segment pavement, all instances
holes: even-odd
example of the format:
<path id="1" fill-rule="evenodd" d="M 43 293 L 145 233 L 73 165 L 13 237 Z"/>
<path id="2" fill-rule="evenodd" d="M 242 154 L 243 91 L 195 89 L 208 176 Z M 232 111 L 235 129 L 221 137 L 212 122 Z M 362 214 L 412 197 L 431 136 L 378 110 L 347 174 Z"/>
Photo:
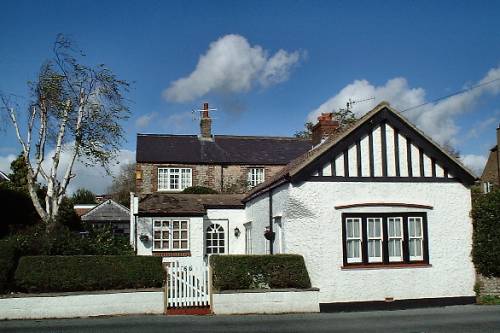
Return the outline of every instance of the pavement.
<path id="1" fill-rule="evenodd" d="M 65 319 L 0 321 L 0 332 L 118 332 L 122 333 L 133 332 L 166 332 L 170 333 L 185 332 L 253 332 L 257 333 L 270 332 L 395 332 L 500 332 L 500 305 L 494 306 L 466 305 L 434 308 L 388 311 L 306 314 L 268 315 L 218 316 L 129 316 Z"/>

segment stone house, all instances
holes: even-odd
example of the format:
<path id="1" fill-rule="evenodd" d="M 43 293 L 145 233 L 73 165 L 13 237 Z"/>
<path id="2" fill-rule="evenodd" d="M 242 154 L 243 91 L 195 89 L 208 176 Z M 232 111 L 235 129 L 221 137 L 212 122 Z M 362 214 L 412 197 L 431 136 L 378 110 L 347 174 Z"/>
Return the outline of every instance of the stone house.
<path id="1" fill-rule="evenodd" d="M 480 178 L 481 186 L 484 193 L 490 192 L 493 187 L 500 186 L 500 153 L 499 149 L 500 145 L 500 124 L 496 131 L 496 145 L 492 148 L 490 150 L 489 156 L 486 164 L 482 174 Z"/>

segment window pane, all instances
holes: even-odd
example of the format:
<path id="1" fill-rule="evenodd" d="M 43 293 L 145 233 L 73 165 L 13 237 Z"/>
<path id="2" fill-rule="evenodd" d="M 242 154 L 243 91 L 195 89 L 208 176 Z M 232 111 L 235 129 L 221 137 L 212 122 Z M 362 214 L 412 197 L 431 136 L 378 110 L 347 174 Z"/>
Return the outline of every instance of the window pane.
<path id="1" fill-rule="evenodd" d="M 156 239 L 160 239 L 161 237 L 161 231 L 155 231 L 154 234 L 154 238 Z"/>
<path id="2" fill-rule="evenodd" d="M 163 221 L 163 227 L 168 227 L 169 225 L 169 221 Z"/>
<path id="3" fill-rule="evenodd" d="M 181 238 L 183 239 L 187 239 L 187 231 L 182 231 L 181 234 Z"/>
<path id="4" fill-rule="evenodd" d="M 168 241 L 163 241 L 163 247 L 164 249 L 168 249 L 169 245 L 168 247 L 169 244 Z"/>
<path id="5" fill-rule="evenodd" d="M 173 221 L 173 227 L 174 229 L 178 229 L 179 227 L 179 221 Z"/>
<path id="6" fill-rule="evenodd" d="M 358 240 L 352 240 L 348 241 L 348 252 L 347 257 L 350 258 L 360 258 L 360 253 L 359 249 L 360 241 Z"/>
<path id="7" fill-rule="evenodd" d="M 162 235 L 163 237 L 163 239 L 168 239 L 169 237 L 169 232 L 167 231 L 163 231 Z"/>
<path id="8" fill-rule="evenodd" d="M 155 221 L 154 224 L 155 227 L 161 227 L 161 221 Z"/>
<path id="9" fill-rule="evenodd" d="M 161 247 L 161 242 L 159 241 L 155 241 L 154 244 L 154 248 L 156 249 L 160 249 Z"/>
<path id="10" fill-rule="evenodd" d="M 179 241 L 173 241 L 173 248 L 175 249 L 179 249 L 179 245 L 180 245 Z"/>
<path id="11" fill-rule="evenodd" d="M 357 221 L 353 221 L 353 237 L 360 237 L 360 223 Z"/>
<path id="12" fill-rule="evenodd" d="M 183 248 L 183 249 L 187 248 L 187 241 L 182 241 L 181 244 L 181 248 Z"/>
<path id="13" fill-rule="evenodd" d="M 187 229 L 187 221 L 181 221 L 181 228 L 183 229 Z"/>
<path id="14" fill-rule="evenodd" d="M 173 234 L 173 239 L 179 239 L 180 237 L 179 238 L 180 234 L 179 231 L 175 231 L 174 229 Z"/>

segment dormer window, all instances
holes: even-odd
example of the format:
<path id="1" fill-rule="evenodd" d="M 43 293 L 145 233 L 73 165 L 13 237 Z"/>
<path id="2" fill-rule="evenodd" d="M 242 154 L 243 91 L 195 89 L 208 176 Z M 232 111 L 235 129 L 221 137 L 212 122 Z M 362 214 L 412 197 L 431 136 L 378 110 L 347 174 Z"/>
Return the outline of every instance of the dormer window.
<path id="1" fill-rule="evenodd" d="M 251 168 L 250 170 L 249 168 L 248 179 L 248 183 L 250 187 L 254 187 L 264 182 L 265 178 L 264 172 L 264 168 Z"/>
<path id="2" fill-rule="evenodd" d="M 192 187 L 192 170 L 189 168 L 158 168 L 158 191 L 181 191 L 188 187 Z"/>

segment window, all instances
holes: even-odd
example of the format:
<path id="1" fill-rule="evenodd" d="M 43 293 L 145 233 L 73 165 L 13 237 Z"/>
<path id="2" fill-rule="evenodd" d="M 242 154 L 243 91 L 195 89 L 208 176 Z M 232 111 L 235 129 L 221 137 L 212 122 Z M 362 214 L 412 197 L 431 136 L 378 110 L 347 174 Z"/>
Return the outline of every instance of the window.
<path id="1" fill-rule="evenodd" d="M 422 248 L 423 246 L 422 217 L 409 217 L 408 221 L 409 239 L 409 252 L 410 260 L 422 260 L 423 258 Z"/>
<path id="2" fill-rule="evenodd" d="M 225 253 L 225 235 L 224 230 L 222 226 L 218 224 L 211 224 L 206 231 L 206 254 L 212 254 Z"/>
<path id="3" fill-rule="evenodd" d="M 382 218 L 367 218 L 368 232 L 367 236 L 368 240 L 368 258 L 369 262 L 382 262 Z"/>
<path id="4" fill-rule="evenodd" d="M 158 191 L 181 191 L 188 187 L 192 187 L 192 170 L 189 168 L 158 168 Z"/>
<path id="5" fill-rule="evenodd" d="M 254 187 L 263 182 L 264 182 L 265 177 L 264 176 L 264 168 L 252 168 L 249 170 L 248 177 L 248 183 L 250 187 Z"/>
<path id="6" fill-rule="evenodd" d="M 361 262 L 361 218 L 346 218 L 346 225 L 347 235 L 346 239 L 347 245 L 347 263 Z"/>
<path id="7" fill-rule="evenodd" d="M 402 248 L 403 237 L 402 230 L 402 217 L 390 217 L 387 219 L 388 229 L 388 243 L 389 261 L 394 262 L 394 261 L 399 262 L 403 261 Z"/>
<path id="8" fill-rule="evenodd" d="M 427 219 L 426 213 L 406 213 L 346 213 L 342 214 L 343 223 L 344 265 L 357 264 L 369 265 L 374 264 L 428 264 Z"/>
<path id="9" fill-rule="evenodd" d="M 245 254 L 252 254 L 252 226 L 251 222 L 249 222 L 244 225 L 245 229 Z"/>
<path id="10" fill-rule="evenodd" d="M 170 220 L 153 220 L 153 249 L 156 250 L 171 251 L 188 250 L 189 249 L 188 238 L 188 220 L 181 220 L 174 219 Z"/>
<path id="11" fill-rule="evenodd" d="M 485 193 L 486 194 L 491 192 L 492 188 L 492 183 L 488 182 L 484 182 L 483 185 L 483 193 Z"/>

